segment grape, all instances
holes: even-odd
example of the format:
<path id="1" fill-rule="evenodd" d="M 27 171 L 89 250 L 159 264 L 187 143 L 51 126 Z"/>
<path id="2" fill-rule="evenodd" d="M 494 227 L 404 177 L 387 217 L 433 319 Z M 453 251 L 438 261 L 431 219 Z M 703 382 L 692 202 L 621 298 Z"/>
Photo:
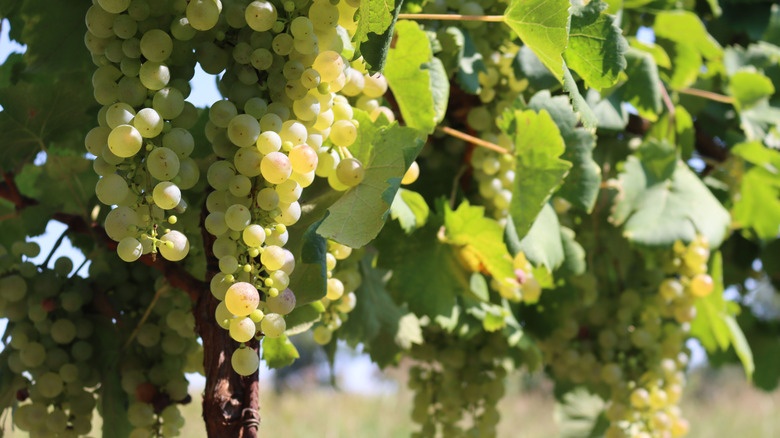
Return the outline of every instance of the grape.
<path id="1" fill-rule="evenodd" d="M 275 314 L 286 315 L 293 311 L 296 305 L 296 301 L 294 293 L 289 289 L 284 289 L 280 294 L 275 297 L 270 297 L 267 299 L 267 303 L 269 311 Z M 279 273 L 285 274 L 281 271 L 275 271 L 274 274 Z"/>
<path id="2" fill-rule="evenodd" d="M 182 92 L 175 88 L 171 87 L 166 87 L 161 89 L 154 94 L 152 107 L 162 118 L 170 120 L 174 119 L 180 116 L 184 110 L 185 101 Z M 184 130 L 183 131 L 188 133 L 188 131 Z"/>
<path id="3" fill-rule="evenodd" d="M 126 158 L 127 157 L 131 157 L 140 151 L 143 140 L 139 131 L 134 127 L 130 125 L 120 125 L 113 129 L 112 129 L 107 139 L 108 146 L 111 152 L 118 157 Z"/>
<path id="4" fill-rule="evenodd" d="M 308 93 L 293 101 L 293 109 L 295 114 L 300 120 L 307 121 L 312 121 L 316 119 L 321 110 L 321 105 L 318 99 L 310 93 Z"/>
<path id="5" fill-rule="evenodd" d="M 178 175 L 180 167 L 180 162 L 176 153 L 170 149 L 165 147 L 159 147 L 150 152 L 146 160 L 147 168 L 152 177 L 162 181 L 167 181 L 172 179 Z"/>
<path id="6" fill-rule="evenodd" d="M 259 365 L 259 356 L 252 348 L 240 348 L 235 350 L 231 358 L 231 364 L 236 373 L 243 376 L 248 376 L 257 372 Z"/>
<path id="7" fill-rule="evenodd" d="M 101 202 L 107 205 L 113 205 L 121 203 L 130 193 L 130 191 L 126 182 L 121 176 L 111 173 L 101 178 L 96 185 L 95 191 L 98 198 Z"/>
<path id="8" fill-rule="evenodd" d="M 231 230 L 239 231 L 243 231 L 246 227 L 250 225 L 252 217 L 251 216 L 251 212 L 245 206 L 238 204 L 234 204 L 227 208 L 225 215 L 225 222 Z"/>
<path id="9" fill-rule="evenodd" d="M 241 148 L 234 154 L 234 162 L 239 173 L 240 173 L 248 177 L 254 177 L 260 175 L 262 171 L 262 164 L 265 159 L 255 148 Z M 273 154 L 278 154 L 278 152 L 274 152 Z"/>
<path id="10" fill-rule="evenodd" d="M 243 318 L 236 318 L 230 321 L 230 326 L 229 331 L 231 338 L 238 342 L 247 342 L 255 336 L 256 330 L 256 325 L 250 318 L 247 317 Z"/>
<path id="11" fill-rule="evenodd" d="M 230 161 L 217 161 L 210 166 L 207 172 L 207 180 L 211 186 L 217 190 L 223 191 L 228 189 L 230 181 L 235 174 L 235 169 Z"/>
<path id="12" fill-rule="evenodd" d="M 344 287 L 340 280 L 334 278 L 330 278 L 327 282 L 327 290 L 326 297 L 330 300 L 334 301 L 340 298 L 344 293 Z"/>
<path id="13" fill-rule="evenodd" d="M 357 129 L 351 121 L 345 120 L 338 120 L 333 125 L 329 139 L 336 145 L 343 147 L 348 147 L 352 145 L 357 138 Z"/>
<path id="14" fill-rule="evenodd" d="M 365 76 L 363 92 L 364 95 L 370 98 L 378 98 L 384 95 L 387 91 L 388 86 L 387 81 L 383 75 L 378 73 L 372 76 Z"/>
<path id="15" fill-rule="evenodd" d="M 259 294 L 256 288 L 250 284 L 245 282 L 239 282 L 230 286 L 226 293 L 224 302 L 228 311 L 234 315 L 239 316 L 247 316 L 253 312 L 259 306 Z"/>
<path id="16" fill-rule="evenodd" d="M 418 179 L 420 172 L 419 166 L 415 160 L 407 170 L 404 175 L 401 182 L 402 185 L 406 185 L 414 183 Z"/>
<path id="17" fill-rule="evenodd" d="M 261 329 L 264 335 L 269 338 L 276 338 L 282 335 L 286 329 L 286 323 L 283 316 L 279 314 L 273 313 L 267 313 L 261 322 Z"/>
<path id="18" fill-rule="evenodd" d="M 240 147 L 249 147 L 254 145 L 260 134 L 260 126 L 257 120 L 252 116 L 248 114 L 241 114 L 232 118 L 227 127 L 228 138 L 235 144 Z"/>
<path id="19" fill-rule="evenodd" d="M 348 158 L 341 161 L 336 168 L 336 174 L 340 182 L 350 187 L 358 186 L 363 180 L 365 175 L 365 171 L 361 163 L 356 159 L 352 158 Z"/>
<path id="20" fill-rule="evenodd" d="M 268 70 L 272 66 L 273 60 L 273 53 L 265 48 L 259 48 L 254 50 L 250 56 L 250 61 L 253 67 L 261 71 Z"/>
<path id="21" fill-rule="evenodd" d="M 227 274 L 233 274 L 238 268 L 238 262 L 236 258 L 230 254 L 219 259 L 219 268 L 222 273 Z"/>
<path id="22" fill-rule="evenodd" d="M 302 213 L 300 205 L 298 202 L 293 202 L 289 204 L 279 204 L 278 208 L 281 210 L 279 215 L 273 218 L 277 222 L 287 226 L 293 225 L 298 222 L 300 218 Z"/>
<path id="23" fill-rule="evenodd" d="M 100 156 L 101 152 L 108 142 L 108 138 L 113 129 L 106 127 L 95 127 L 89 131 L 85 137 L 85 146 L 88 152 L 96 156 Z"/>
<path id="24" fill-rule="evenodd" d="M 302 191 L 302 187 L 295 181 L 290 179 L 278 185 L 275 189 L 276 193 L 278 193 L 278 200 L 284 203 L 291 203 L 296 201 L 300 198 Z"/>
<path id="25" fill-rule="evenodd" d="M 252 224 L 245 228 L 242 233 L 242 237 L 245 244 L 250 247 L 260 247 L 264 243 L 266 236 L 264 229 L 260 225 Z"/>
<path id="26" fill-rule="evenodd" d="M 211 29 L 217 24 L 222 7 L 220 0 L 190 0 L 186 9 L 186 17 L 193 28 L 200 31 L 207 31 Z"/>
<path id="27" fill-rule="evenodd" d="M 188 130 L 181 128 L 173 128 L 165 134 L 162 139 L 162 145 L 167 148 L 175 152 L 181 160 L 182 159 L 187 157 L 194 151 L 194 139 Z"/>
<path id="28" fill-rule="evenodd" d="M 323 325 L 318 325 L 313 332 L 313 338 L 316 343 L 320 345 L 326 345 L 331 341 L 333 332 L 327 327 Z"/>
<path id="29" fill-rule="evenodd" d="M 293 171 L 303 174 L 316 170 L 318 162 L 317 152 L 312 148 L 305 144 L 298 145 L 290 151 L 289 158 Z"/>
<path id="30" fill-rule="evenodd" d="M 352 97 L 357 96 L 362 92 L 365 85 L 365 79 L 363 74 L 354 69 L 351 68 L 346 71 L 346 75 L 347 81 L 344 87 L 341 91 L 342 94 Z"/>
<path id="31" fill-rule="evenodd" d="M 153 202 L 159 207 L 164 210 L 169 210 L 175 208 L 181 201 L 181 191 L 176 185 L 168 181 L 162 181 L 155 186 L 153 190 Z"/>
<path id="32" fill-rule="evenodd" d="M 11 302 L 16 302 L 24 298 L 27 292 L 27 284 L 21 276 L 17 275 L 10 275 L 0 279 L 0 297 Z"/>
<path id="33" fill-rule="evenodd" d="M 354 292 L 350 292 L 344 295 L 343 295 L 340 301 L 337 305 L 337 310 L 344 313 L 348 313 L 355 309 L 357 300 L 356 296 Z"/>
<path id="34" fill-rule="evenodd" d="M 141 38 L 140 45 L 141 53 L 147 60 L 155 62 L 163 62 L 171 55 L 173 48 L 172 38 L 165 32 L 158 29 L 153 29 L 146 32 Z"/>
<path id="35" fill-rule="evenodd" d="M 690 288 L 691 293 L 695 296 L 700 297 L 705 297 L 712 293 L 714 288 L 714 284 L 712 279 L 709 275 L 705 274 L 698 274 L 691 279 Z"/>
<path id="36" fill-rule="evenodd" d="M 276 22 L 278 15 L 275 6 L 271 3 L 267 1 L 252 1 L 247 7 L 245 13 L 245 18 L 247 25 L 257 32 L 264 32 L 270 30 Z"/>
<path id="37" fill-rule="evenodd" d="M 112 26 L 116 15 L 108 12 L 99 6 L 97 5 L 93 5 L 87 10 L 86 17 L 86 24 L 89 32 L 100 38 L 109 38 L 114 36 Z"/>
<path id="38" fill-rule="evenodd" d="M 280 199 L 278 192 L 273 189 L 269 188 L 264 188 L 258 192 L 256 199 L 257 206 L 264 210 L 269 211 L 274 209 L 278 206 Z"/>
<path id="39" fill-rule="evenodd" d="M 303 174 L 298 173 L 293 171 L 290 178 L 299 184 L 303 188 L 310 186 L 313 182 L 315 177 L 315 171 L 313 171 Z"/>
<path id="40" fill-rule="evenodd" d="M 127 413 L 127 417 L 130 423 L 135 427 L 141 428 L 144 427 L 150 427 L 155 423 L 156 419 L 153 407 L 149 404 L 138 402 L 133 402 L 128 408 Z"/>
<path id="41" fill-rule="evenodd" d="M 237 250 L 237 244 L 228 237 L 218 237 L 215 241 L 213 246 L 213 250 L 215 257 L 219 258 L 235 253 Z"/>
<path id="42" fill-rule="evenodd" d="M 274 184 L 281 184 L 289 178 L 292 172 L 292 167 L 289 158 L 281 152 L 272 152 L 263 157 L 261 163 L 260 167 L 263 178 Z"/>
<path id="43" fill-rule="evenodd" d="M 169 82 L 171 77 L 169 68 L 164 64 L 151 61 L 147 61 L 141 65 L 139 73 L 139 78 L 144 87 L 148 88 L 150 90 L 159 90 L 165 87 Z"/>
<path id="44" fill-rule="evenodd" d="M 43 364 L 46 357 L 46 350 L 42 344 L 35 342 L 30 342 L 22 348 L 20 352 L 20 359 L 24 365 L 30 368 L 34 368 Z"/>
<path id="45" fill-rule="evenodd" d="M 138 217 L 135 211 L 127 207 L 117 207 L 109 212 L 105 220 L 104 227 L 109 237 L 117 242 L 128 236 L 134 235 L 136 232 L 135 228 L 138 226 L 139 222 Z"/>
<path id="46" fill-rule="evenodd" d="M 109 127 L 112 129 L 120 125 L 126 124 L 130 124 L 136 114 L 135 110 L 130 105 L 120 102 L 109 106 L 106 112 L 106 121 Z"/>
<path id="47" fill-rule="evenodd" d="M 59 319 L 52 324 L 51 331 L 52 340 L 60 344 L 68 344 L 74 340 L 76 336 L 76 326 L 69 319 Z"/>
<path id="48" fill-rule="evenodd" d="M 267 246 L 261 255 L 261 262 L 268 270 L 273 271 L 281 269 L 285 262 L 286 257 L 283 248 L 273 245 L 269 245 L 271 246 Z"/>
<path id="49" fill-rule="evenodd" d="M 184 17 L 180 17 L 172 21 L 170 28 L 170 32 L 172 36 L 176 39 L 180 41 L 188 41 L 195 37 L 197 33 L 195 29 L 191 26 L 188 18 Z"/>
<path id="50" fill-rule="evenodd" d="M 351 247 L 334 242 L 329 242 L 329 251 L 334 255 L 337 260 L 344 260 L 350 256 L 352 252 L 352 248 Z"/>
<path id="51" fill-rule="evenodd" d="M 127 9 L 131 2 L 130 0 L 98 0 L 98 4 L 106 11 L 113 14 L 119 14 Z"/>
<path id="52" fill-rule="evenodd" d="M 189 251 L 190 246 L 186 236 L 180 232 L 174 230 L 164 234 L 160 239 L 164 242 L 157 247 L 164 258 L 171 261 L 180 261 L 186 256 Z"/>
<path id="53" fill-rule="evenodd" d="M 38 378 L 35 386 L 45 398 L 53 398 L 59 395 L 63 390 L 63 382 L 61 378 L 58 374 L 51 372 L 47 372 Z"/>
<path id="54" fill-rule="evenodd" d="M 133 120 L 133 124 L 143 138 L 154 138 L 162 132 L 164 122 L 162 118 L 153 108 L 144 108 L 137 113 Z"/>

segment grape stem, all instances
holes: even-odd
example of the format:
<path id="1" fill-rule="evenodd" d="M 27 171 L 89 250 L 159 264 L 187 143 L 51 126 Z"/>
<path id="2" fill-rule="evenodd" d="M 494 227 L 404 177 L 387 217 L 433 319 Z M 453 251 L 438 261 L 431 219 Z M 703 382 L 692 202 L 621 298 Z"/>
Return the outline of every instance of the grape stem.
<path id="1" fill-rule="evenodd" d="M 40 266 L 44 268 L 47 266 L 53 255 L 62 243 L 69 229 L 67 227 L 61 234 L 54 244 L 51 250 L 46 258 Z"/>
<path id="2" fill-rule="evenodd" d="M 463 140 L 471 143 L 477 146 L 485 147 L 485 148 L 504 154 L 509 154 L 510 152 L 506 149 L 496 144 L 486 141 L 449 127 L 443 126 L 436 128 L 444 133 Z"/>
<path id="3" fill-rule="evenodd" d="M 505 19 L 503 15 L 471 15 L 449 14 L 410 14 L 398 14 L 398 19 L 423 20 L 436 20 L 459 21 L 470 21 L 493 22 L 503 22 Z"/>
<path id="4" fill-rule="evenodd" d="M 130 345 L 137 335 L 140 328 L 145 322 L 148 318 L 152 310 L 156 304 L 162 294 L 172 289 L 172 288 L 168 283 L 158 289 L 149 305 L 128 339 L 123 346 L 121 350 L 124 350 Z"/>
<path id="5" fill-rule="evenodd" d="M 690 95 L 699 97 L 723 103 L 730 104 L 735 104 L 734 100 L 732 97 L 704 90 L 697 89 L 691 88 L 685 88 L 677 90 L 678 93 Z"/>

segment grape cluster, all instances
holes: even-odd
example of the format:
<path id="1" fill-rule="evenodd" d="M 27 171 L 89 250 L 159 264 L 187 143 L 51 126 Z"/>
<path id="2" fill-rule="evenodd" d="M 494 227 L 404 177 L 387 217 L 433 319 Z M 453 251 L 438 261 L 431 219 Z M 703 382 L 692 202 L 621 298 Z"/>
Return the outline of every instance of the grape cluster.
<path id="1" fill-rule="evenodd" d="M 357 301 L 356 291 L 362 283 L 362 276 L 360 272 L 359 262 L 362 251 L 355 251 L 351 248 L 333 241 L 328 242 L 328 252 L 326 256 L 327 274 L 328 275 L 326 296 L 320 300 L 324 308 L 320 321 L 313 330 L 313 340 L 323 346 L 331 341 L 333 334 L 347 318 L 349 313 L 355 308 Z"/>
<path id="2" fill-rule="evenodd" d="M 678 406 L 686 380 L 684 372 L 689 360 L 684 344 L 690 329 L 689 323 L 695 316 L 695 299 L 711 294 L 714 288 L 712 278 L 706 274 L 709 251 L 705 239 L 699 238 L 687 246 L 678 241 L 675 245 L 672 257 L 668 257 L 665 264 L 666 278 L 645 289 L 626 289 L 618 292 L 616 300 L 600 300 L 591 293 L 585 305 L 572 310 L 564 325 L 540 344 L 553 373 L 558 379 L 602 388 L 608 401 L 606 414 L 611 423 L 605 434 L 606 438 L 639 437 L 681 437 L 688 433 L 689 426 Z M 595 288 L 595 277 L 586 277 L 579 282 L 584 288 Z"/>
<path id="3" fill-rule="evenodd" d="M 467 339 L 445 332 L 437 327 L 429 327 L 424 330 L 425 343 L 413 346 L 409 356 L 417 361 L 410 371 L 409 387 L 415 391 L 411 419 L 422 427 L 412 436 L 419 437 L 457 437 L 476 436 L 489 438 L 496 436 L 496 427 L 500 418 L 496 405 L 505 393 L 504 379 L 511 367 L 510 361 L 506 357 L 509 347 L 505 336 L 499 332 L 491 333 L 480 331 Z"/>
<path id="4" fill-rule="evenodd" d="M 178 219 L 170 211 L 183 212 L 187 205 L 181 192 L 196 185 L 200 172 L 197 164 L 190 156 L 194 149 L 194 140 L 189 131 L 195 124 L 198 116 L 196 108 L 184 99 L 190 94 L 189 80 L 194 74 L 195 59 L 193 49 L 195 30 L 181 15 L 195 3 L 188 5 L 186 1 L 152 2 L 141 0 L 99 0 L 87 10 L 85 43 L 97 68 L 92 78 L 95 99 L 102 107 L 98 114 L 98 126 L 90 131 L 85 138 L 86 150 L 95 156 L 93 168 L 100 177 L 95 189 L 98 199 L 106 205 L 115 206 L 105 218 L 105 228 L 109 237 L 118 242 L 117 253 L 122 260 L 129 262 L 137 260 L 142 254 L 158 252 L 168 260 L 179 261 L 189 253 L 189 241 L 182 232 L 166 228 Z"/>
<path id="5" fill-rule="evenodd" d="M 93 389 L 101 378 L 95 359 L 95 324 L 82 309 L 91 299 L 91 289 L 87 281 L 79 277 L 68 278 L 74 264 L 66 257 L 58 259 L 53 270 L 46 269 L 40 270 L 30 262 L 21 260 L 21 256 L 34 257 L 40 250 L 37 244 L 18 242 L 12 246 L 11 254 L 3 254 L 0 260 L 0 318 L 8 318 L 10 339 L 7 350 L 3 353 L 7 358 L 8 368 L 13 375 L 14 386 L 17 390 L 16 396 L 20 404 L 14 413 L 14 425 L 34 437 L 76 437 L 88 434 L 91 429 L 92 414 L 96 404 L 96 395 Z"/>

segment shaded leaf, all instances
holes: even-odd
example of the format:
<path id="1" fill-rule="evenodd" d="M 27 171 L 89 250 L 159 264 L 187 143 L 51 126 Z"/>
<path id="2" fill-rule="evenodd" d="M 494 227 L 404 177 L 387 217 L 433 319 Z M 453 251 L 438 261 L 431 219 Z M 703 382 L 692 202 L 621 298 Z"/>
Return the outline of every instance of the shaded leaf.
<path id="1" fill-rule="evenodd" d="M 391 217 L 399 222 L 402 228 L 409 234 L 416 229 L 422 227 L 427 220 L 429 212 L 429 208 L 425 200 L 419 193 L 409 190 L 401 188 L 396 194 L 395 198 L 391 206 Z"/>
<path id="2" fill-rule="evenodd" d="M 562 55 L 566 49 L 569 34 L 570 16 L 568 9 L 570 5 L 568 0 L 512 0 L 504 13 L 505 21 L 523 42 L 527 46 L 533 51 L 544 65 L 549 69 L 559 82 L 563 82 L 565 69 Z"/>
<path id="3" fill-rule="evenodd" d="M 272 338 L 264 337 L 262 343 L 262 358 L 270 369 L 282 368 L 291 365 L 295 360 L 300 357 L 296 348 L 285 334 L 276 338 Z"/>

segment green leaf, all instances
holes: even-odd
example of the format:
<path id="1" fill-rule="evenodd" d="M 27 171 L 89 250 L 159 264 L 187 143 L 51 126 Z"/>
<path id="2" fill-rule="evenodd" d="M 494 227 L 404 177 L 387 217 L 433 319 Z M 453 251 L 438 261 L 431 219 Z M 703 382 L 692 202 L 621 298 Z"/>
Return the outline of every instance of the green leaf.
<path id="1" fill-rule="evenodd" d="M 568 93 L 574 109 L 579 113 L 583 124 L 587 128 L 596 128 L 598 124 L 598 120 L 579 90 L 575 80 L 568 68 L 565 68 L 563 86 L 564 90 Z"/>
<path id="2" fill-rule="evenodd" d="M 396 24 L 396 40 L 388 55 L 384 74 L 396 100 L 406 125 L 428 134 L 432 133 L 437 123 L 437 103 L 441 103 L 441 96 L 434 100 L 432 85 L 438 87 L 437 94 L 448 94 L 448 90 L 444 93 L 439 72 L 433 73 L 431 69 L 433 57 L 428 37 L 416 22 L 403 20 Z M 432 75 L 436 75 L 436 85 L 433 81 Z"/>
<path id="3" fill-rule="evenodd" d="M 566 49 L 569 35 L 570 18 L 569 9 L 570 5 L 568 0 L 512 0 L 504 13 L 505 21 L 526 46 L 531 49 L 545 66 L 549 69 L 559 82 L 564 83 L 564 65 L 563 54 Z"/>
<path id="4" fill-rule="evenodd" d="M 479 72 L 486 72 L 486 69 L 481 52 L 477 49 L 469 32 L 467 31 L 462 31 L 463 45 L 460 51 L 460 55 L 458 58 L 458 69 L 455 77 L 462 90 L 471 94 L 477 94 L 481 89 L 481 85 L 479 82 Z M 452 27 L 450 29 L 460 29 Z"/>
<path id="5" fill-rule="evenodd" d="M 130 423 L 127 416 L 127 406 L 129 402 L 127 394 L 123 389 L 121 383 L 121 375 L 119 371 L 120 363 L 122 361 L 120 348 L 123 343 L 116 341 L 122 338 L 116 326 L 106 319 L 101 319 L 95 330 L 100 343 L 98 359 L 101 378 L 101 383 L 99 393 L 99 411 L 103 421 L 103 436 L 128 436 L 134 427 Z"/>
<path id="6" fill-rule="evenodd" d="M 445 117 L 449 102 L 450 84 L 449 78 L 441 60 L 437 57 L 433 57 L 428 67 L 428 72 L 430 76 L 430 89 L 432 94 L 434 109 L 434 124 L 439 124 Z"/>
<path id="7" fill-rule="evenodd" d="M 624 165 L 623 171 L 620 175 L 616 203 L 610 220 L 617 225 L 623 225 L 625 236 L 635 243 L 650 246 L 670 246 L 677 240 L 689 242 L 696 238 L 697 233 L 704 234 L 713 248 L 718 247 L 723 240 L 730 223 L 730 215 L 697 176 L 683 163 L 679 161 L 670 180 L 659 180 L 634 156 L 630 156 Z"/>
<path id="8" fill-rule="evenodd" d="M 283 368 L 292 364 L 296 359 L 300 357 L 296 348 L 285 334 L 277 338 L 271 338 L 265 337 L 262 342 L 262 359 L 265 360 L 267 366 L 272 369 Z"/>
<path id="9" fill-rule="evenodd" d="M 445 208 L 444 223 L 447 242 L 465 249 L 477 257 L 484 268 L 502 287 L 500 291 L 502 295 L 510 299 L 519 300 L 519 290 L 517 286 L 511 257 L 503 240 L 503 227 L 495 220 L 485 217 L 485 209 L 481 206 L 471 206 L 464 200 L 455 211 Z"/>
<path id="10" fill-rule="evenodd" d="M 746 172 L 742 177 L 740 187 L 740 195 L 734 203 L 733 212 L 735 222 L 740 226 L 746 228 L 752 228 L 761 239 L 768 240 L 775 238 L 780 227 L 780 175 L 777 170 L 773 172 L 761 167 L 754 167 Z"/>
<path id="11" fill-rule="evenodd" d="M 672 69 L 663 69 L 663 79 L 668 83 L 671 88 L 676 90 L 691 86 L 697 79 L 700 73 L 702 65 L 702 57 L 694 45 L 683 41 L 673 42 L 659 37 L 657 43 L 663 47 L 669 55 L 671 59 Z"/>
<path id="12" fill-rule="evenodd" d="M 626 73 L 628 79 L 619 90 L 623 98 L 635 107 L 641 116 L 652 121 L 657 120 L 657 115 L 662 111 L 662 97 L 660 80 L 656 64 L 652 56 L 647 53 L 630 48 L 626 53 L 627 66 Z"/>
<path id="13" fill-rule="evenodd" d="M 604 100 L 599 92 L 592 89 L 588 91 L 586 99 L 587 103 L 593 110 L 593 112 L 598 121 L 598 130 L 619 132 L 624 130 L 628 122 L 628 113 L 621 98 L 620 93 L 612 93 Z"/>
<path id="14" fill-rule="evenodd" d="M 775 91 L 771 79 L 760 73 L 747 71 L 741 71 L 736 73 L 729 78 L 729 87 L 730 95 L 734 97 L 739 108 L 746 108 L 754 105 L 759 101 L 773 95 Z"/>
<path id="15" fill-rule="evenodd" d="M 605 403 L 602 398 L 582 387 L 578 387 L 564 394 L 556 404 L 553 415 L 560 429 L 560 438 L 594 438 L 601 437 L 609 425 L 609 421 L 604 414 Z"/>
<path id="16" fill-rule="evenodd" d="M 487 282 L 485 278 L 482 274 L 476 272 L 471 274 L 470 281 L 469 279 L 470 290 L 477 298 L 488 303 L 489 299 L 489 290 Z"/>
<path id="17" fill-rule="evenodd" d="M 664 140 L 658 141 L 654 139 L 650 139 L 639 147 L 636 155 L 641 162 L 645 172 L 653 182 L 666 180 L 672 177 L 677 166 L 677 162 L 678 158 L 676 148 Z"/>
<path id="18" fill-rule="evenodd" d="M 361 4 L 358 13 L 358 25 L 357 32 L 354 38 L 355 43 L 355 52 L 360 54 L 366 62 L 370 73 L 381 72 L 384 68 L 393 37 L 396 20 L 404 0 L 398 0 L 394 5 L 392 0 L 360 0 Z"/>
<path id="19" fill-rule="evenodd" d="M 304 233 L 299 258 L 296 262 L 296 267 L 290 278 L 289 288 L 295 292 L 296 298 L 296 305 L 299 306 L 319 300 L 325 296 L 327 289 L 327 269 L 326 265 L 327 243 L 325 239 L 318 234 L 318 229 L 326 218 L 309 226 Z"/>
<path id="20" fill-rule="evenodd" d="M 387 285 L 387 289 L 396 303 L 406 303 L 410 311 L 419 316 L 435 317 L 439 315 L 450 316 L 456 303 L 455 298 L 469 290 L 469 283 L 463 268 L 456 259 L 451 246 L 440 241 L 437 235 L 442 222 L 440 218 L 429 220 L 425 227 L 417 230 L 408 237 L 395 222 L 389 223 L 374 244 L 380 254 L 376 265 L 381 268 L 392 270 L 392 276 Z"/>
<path id="21" fill-rule="evenodd" d="M 516 163 L 515 174 L 524 176 L 515 180 L 509 212 L 514 221 L 518 236 L 522 237 L 527 233 L 539 212 L 571 168 L 572 164 L 559 158 L 565 150 L 565 144 L 558 128 L 547 111 L 541 110 L 538 114 L 532 110 L 507 110 L 498 125 L 510 138 L 514 139 Z"/>
<path id="22" fill-rule="evenodd" d="M 650 54 L 653 58 L 657 66 L 669 69 L 672 67 L 670 57 L 661 46 L 653 43 L 648 43 L 638 40 L 634 37 L 628 38 L 630 47 Z"/>
<path id="23" fill-rule="evenodd" d="M 780 108 L 771 105 L 766 101 L 761 101 L 750 108 L 740 111 L 740 124 L 748 140 L 759 140 L 763 141 L 771 129 L 777 124 L 777 120 L 780 120 Z"/>
<path id="24" fill-rule="evenodd" d="M 546 110 L 555 122 L 566 145 L 566 149 L 561 158 L 574 164 L 571 169 L 557 195 L 566 199 L 578 208 L 590 213 L 594 205 L 600 188 L 601 178 L 601 169 L 591 156 L 596 144 L 596 137 L 592 131 L 577 127 L 578 122 L 577 117 L 565 96 L 550 97 L 550 92 L 545 90 L 536 94 L 529 102 L 528 107 L 536 111 Z"/>
<path id="25" fill-rule="evenodd" d="M 302 333 L 310 329 L 314 323 L 320 320 L 321 316 L 325 309 L 320 301 L 316 301 L 305 305 L 296 307 L 285 319 L 286 321 L 287 327 L 284 333 L 288 336 L 291 336 Z"/>
<path id="26" fill-rule="evenodd" d="M 80 91 L 91 86 L 88 82 L 73 79 L 64 75 L 56 85 L 33 84 L 22 82 L 0 90 L 0 105 L 4 108 L 0 115 L 0 130 L 3 134 L 0 140 L 0 169 L 11 170 L 21 162 L 31 159 L 44 147 L 49 147 L 51 142 L 66 140 L 75 131 L 81 129 L 89 123 L 90 117 L 87 109 L 95 106 L 92 95 Z M 83 152 L 83 136 L 80 141 L 61 142 L 61 145 L 75 151 Z"/>
<path id="27" fill-rule="evenodd" d="M 521 46 L 513 60 L 512 64 L 516 77 L 521 77 L 528 80 L 530 88 L 537 90 L 543 90 L 549 88 L 554 88 L 559 85 L 559 81 L 543 63 L 539 59 L 535 53 L 527 46 Z"/>
<path id="28" fill-rule="evenodd" d="M 678 42 L 689 44 L 696 48 L 699 53 L 707 59 L 711 59 L 720 57 L 723 51 L 721 46 L 707 31 L 700 18 L 692 12 L 686 11 L 665 11 L 660 13 L 656 14 L 653 29 L 656 36 Z"/>
<path id="29" fill-rule="evenodd" d="M 614 17 L 602 12 L 607 8 L 607 4 L 599 0 L 595 0 L 583 5 L 573 6 L 571 20 L 568 45 L 564 54 L 567 65 L 578 73 L 589 87 L 599 90 L 613 85 L 617 82 L 619 73 L 626 68 L 625 54 L 628 45 L 615 21 Z"/>
<path id="30" fill-rule="evenodd" d="M 780 361 L 780 341 L 775 337 L 765 336 L 767 337 L 751 338 L 751 342 L 755 354 L 754 358 L 756 367 L 753 377 L 753 384 L 757 387 L 768 392 L 776 389 L 780 380 L 780 369 L 777 365 Z"/>
<path id="31" fill-rule="evenodd" d="M 748 379 L 750 379 L 755 368 L 751 350 L 727 302 L 723 296 L 724 287 L 723 282 L 723 265 L 722 254 L 718 251 L 713 254 L 709 262 L 709 273 L 713 280 L 714 286 L 712 293 L 706 297 L 698 298 L 695 302 L 697 313 L 696 317 L 691 324 L 691 335 L 698 338 L 707 351 L 714 351 L 718 348 L 723 351 L 727 350 L 729 346 L 733 346 L 742 363 Z"/>
<path id="32" fill-rule="evenodd" d="M 561 274 L 565 276 L 576 275 L 580 275 L 584 274 L 587 268 L 585 249 L 575 240 L 575 232 L 569 228 L 561 226 L 561 239 L 564 255 L 564 261 L 559 270 Z"/>
<path id="33" fill-rule="evenodd" d="M 564 261 L 564 249 L 561 237 L 560 225 L 556 214 L 554 210 L 549 204 L 545 204 L 532 226 L 520 243 L 520 250 L 523 251 L 529 261 L 535 266 L 543 265 L 550 271 L 557 269 Z"/>
<path id="34" fill-rule="evenodd" d="M 391 206 L 391 217 L 399 222 L 401 226 L 407 233 L 411 233 L 416 229 L 421 227 L 426 223 L 429 213 L 429 208 L 424 198 L 419 193 L 409 190 L 401 188 L 396 194 L 395 198 Z"/>
<path id="35" fill-rule="evenodd" d="M 317 230 L 318 234 L 354 248 L 360 248 L 375 238 L 384 225 L 386 217 L 404 174 L 419 152 L 424 144 L 414 129 L 393 125 L 379 129 L 374 137 L 374 146 L 370 153 L 370 158 L 364 162 L 365 176 L 361 184 L 352 188 L 328 209 L 329 213 Z"/>

